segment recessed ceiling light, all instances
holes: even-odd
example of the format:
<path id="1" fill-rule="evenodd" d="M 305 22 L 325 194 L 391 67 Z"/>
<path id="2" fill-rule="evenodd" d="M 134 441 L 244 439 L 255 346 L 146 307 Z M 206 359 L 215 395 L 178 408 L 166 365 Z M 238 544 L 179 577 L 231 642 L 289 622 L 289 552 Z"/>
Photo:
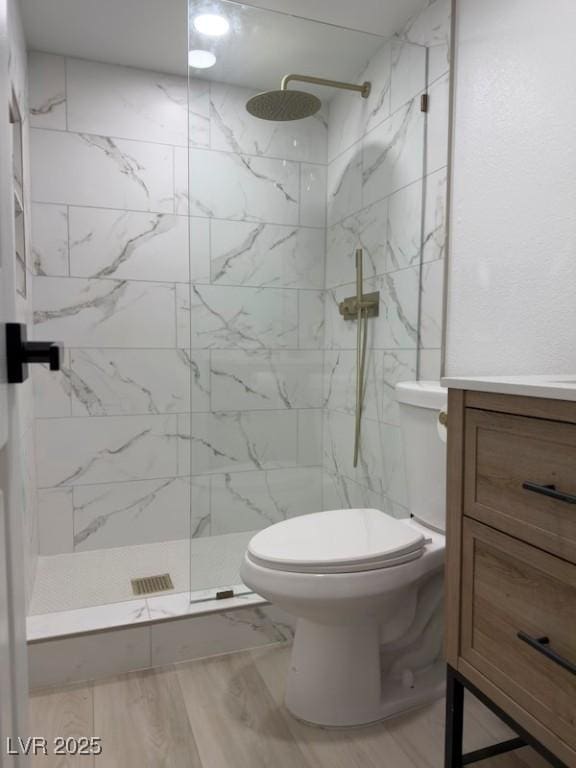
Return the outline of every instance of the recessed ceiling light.
<path id="1" fill-rule="evenodd" d="M 199 33 L 211 36 L 220 36 L 224 35 L 229 31 L 230 25 L 227 19 L 223 16 L 215 14 L 200 14 L 194 18 L 194 27 Z"/>
<path id="2" fill-rule="evenodd" d="M 212 67 L 216 61 L 216 56 L 211 52 L 197 49 L 188 51 L 188 63 L 190 67 L 201 69 L 206 69 Z"/>

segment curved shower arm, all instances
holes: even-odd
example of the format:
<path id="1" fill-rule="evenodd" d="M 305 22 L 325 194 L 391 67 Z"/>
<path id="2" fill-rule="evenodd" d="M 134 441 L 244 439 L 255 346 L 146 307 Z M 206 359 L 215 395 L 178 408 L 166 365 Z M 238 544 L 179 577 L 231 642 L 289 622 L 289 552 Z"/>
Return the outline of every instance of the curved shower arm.
<path id="1" fill-rule="evenodd" d="M 313 76 L 296 74 L 289 74 L 284 76 L 281 82 L 281 90 L 287 90 L 288 83 L 292 81 L 296 81 L 325 86 L 346 90 L 360 92 L 362 97 L 366 98 L 370 95 L 371 83 L 367 81 L 360 85 L 317 77 Z"/>

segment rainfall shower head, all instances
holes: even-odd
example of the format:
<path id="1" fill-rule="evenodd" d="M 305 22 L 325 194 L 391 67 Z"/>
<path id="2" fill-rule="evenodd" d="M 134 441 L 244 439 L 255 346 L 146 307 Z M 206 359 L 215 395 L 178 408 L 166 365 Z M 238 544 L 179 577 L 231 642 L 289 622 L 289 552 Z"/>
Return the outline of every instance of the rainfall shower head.
<path id="1" fill-rule="evenodd" d="M 281 84 L 281 89 L 260 93 L 250 98 L 246 105 L 247 112 L 258 118 L 273 121 L 289 121 L 302 119 L 316 114 L 322 106 L 321 100 L 313 94 L 304 91 L 287 89 L 288 83 L 292 80 L 360 92 L 363 98 L 367 98 L 370 92 L 371 84 L 368 82 L 358 85 L 325 79 L 311 76 L 291 74 L 284 77 Z"/>

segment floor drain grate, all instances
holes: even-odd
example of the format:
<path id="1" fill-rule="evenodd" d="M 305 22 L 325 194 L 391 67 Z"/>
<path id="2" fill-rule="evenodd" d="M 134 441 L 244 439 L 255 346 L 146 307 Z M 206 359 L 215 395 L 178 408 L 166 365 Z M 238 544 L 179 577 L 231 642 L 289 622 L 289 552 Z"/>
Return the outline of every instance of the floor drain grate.
<path id="1" fill-rule="evenodd" d="M 164 591 L 173 590 L 174 586 L 170 574 L 162 574 L 132 579 L 131 582 L 133 591 L 135 595 L 141 595 Z"/>

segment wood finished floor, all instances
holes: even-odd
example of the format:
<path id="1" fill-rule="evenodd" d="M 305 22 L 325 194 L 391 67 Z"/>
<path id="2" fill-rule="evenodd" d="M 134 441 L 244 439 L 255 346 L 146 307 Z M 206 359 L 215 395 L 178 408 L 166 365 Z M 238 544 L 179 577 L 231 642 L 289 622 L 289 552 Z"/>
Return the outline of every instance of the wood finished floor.
<path id="1" fill-rule="evenodd" d="M 175 665 L 168 668 L 128 674 L 101 682 L 30 695 L 30 733 L 51 739 L 56 736 L 101 736 L 104 753 L 98 757 L 34 757 L 31 764 L 47 768 L 71 766 L 107 768 L 443 768 L 443 701 L 377 725 L 345 732 L 308 727 L 292 718 L 282 704 L 283 686 L 289 658 L 289 646 L 270 646 L 254 650 Z M 509 736 L 511 732 L 471 696 L 466 701 L 466 749 L 475 749 Z M 549 764 L 529 749 L 477 763 L 482 768 L 544 768 Z"/>

